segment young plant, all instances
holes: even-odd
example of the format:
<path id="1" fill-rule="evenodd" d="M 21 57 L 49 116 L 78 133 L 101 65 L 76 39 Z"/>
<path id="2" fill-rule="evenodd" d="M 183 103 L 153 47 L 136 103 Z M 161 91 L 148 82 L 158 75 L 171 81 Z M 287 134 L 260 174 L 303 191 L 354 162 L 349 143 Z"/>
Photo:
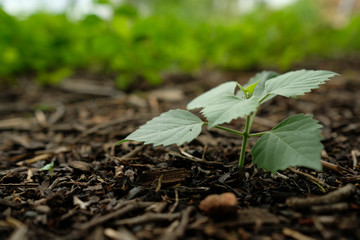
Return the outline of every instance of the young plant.
<path id="1" fill-rule="evenodd" d="M 46 171 L 50 172 L 52 178 L 54 172 L 53 169 L 54 165 L 54 161 L 50 162 L 52 163 L 47 164 L 43 167 L 40 169 L 38 170 L 41 171 Z"/>
<path id="2" fill-rule="evenodd" d="M 187 110 L 176 109 L 168 111 L 149 121 L 117 144 L 129 140 L 142 141 L 146 144 L 162 145 L 181 144 L 192 141 L 200 134 L 203 124 L 210 128 L 215 128 L 227 131 L 243 137 L 242 145 L 238 167 L 243 168 L 248 137 L 260 137 L 251 151 L 252 161 L 257 167 L 274 173 L 279 170 L 284 170 L 291 166 L 301 166 L 321 171 L 321 152 L 323 148 L 321 143 L 320 124 L 309 115 L 297 114 L 284 120 L 272 129 L 266 132 L 251 133 L 250 130 L 259 105 L 278 95 L 289 97 L 304 95 L 338 74 L 328 71 L 299 70 L 279 75 L 273 72 L 262 72 L 256 75 L 244 86 L 234 81 L 222 84 L 204 93 L 193 100 L 187 106 Z M 244 131 L 233 130 L 220 125 L 241 117 L 246 119 Z M 204 121 L 189 111 L 198 108 L 202 108 L 201 112 L 208 121 Z M 240 90 L 236 91 L 237 86 Z"/>

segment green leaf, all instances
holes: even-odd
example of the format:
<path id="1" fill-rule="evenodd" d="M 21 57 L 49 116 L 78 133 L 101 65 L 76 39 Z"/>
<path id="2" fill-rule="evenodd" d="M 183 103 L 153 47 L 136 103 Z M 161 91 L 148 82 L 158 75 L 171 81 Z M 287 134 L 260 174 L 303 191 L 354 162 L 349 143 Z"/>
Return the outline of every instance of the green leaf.
<path id="1" fill-rule="evenodd" d="M 286 97 L 290 97 L 294 96 L 303 95 L 307 92 L 309 92 L 313 89 L 318 88 L 320 84 L 323 84 L 332 77 L 333 77 L 339 74 L 333 72 L 321 70 L 313 71 L 315 70 L 297 70 L 299 71 L 294 71 L 283 74 L 277 77 L 271 79 L 265 83 L 265 88 L 267 93 L 270 94 L 281 95 Z"/>
<path id="2" fill-rule="evenodd" d="M 250 98 L 252 94 L 247 91 L 247 89 L 246 89 L 239 84 L 237 84 L 237 85 L 241 90 L 243 94 L 241 95 L 244 96 L 246 98 Z"/>
<path id="3" fill-rule="evenodd" d="M 220 85 L 200 95 L 194 99 L 187 105 L 187 109 L 190 110 L 197 108 L 203 108 L 213 104 L 215 102 L 216 102 L 219 97 L 228 96 L 234 95 L 234 93 L 237 83 L 234 81 L 230 81 L 232 82 L 227 82 Z"/>
<path id="4" fill-rule="evenodd" d="M 255 88 L 260 81 L 262 79 L 259 79 L 259 80 L 252 84 L 247 87 L 246 90 L 248 92 L 252 95 L 255 89 Z"/>
<path id="5" fill-rule="evenodd" d="M 320 129 L 322 126 L 310 116 L 306 116 L 302 114 L 297 114 L 286 119 L 260 138 L 256 143 L 252 149 L 253 162 L 260 168 L 271 171 L 273 173 L 279 170 L 284 170 L 288 167 L 293 166 L 301 166 L 310 168 L 316 170 L 322 170 L 321 157 L 321 152 L 323 147 L 320 141 L 321 140 Z"/>
<path id="6" fill-rule="evenodd" d="M 50 162 L 52 163 L 47 164 L 43 167 L 39 170 L 41 171 L 48 171 L 52 173 L 53 173 L 53 170 L 54 162 Z"/>
<path id="7" fill-rule="evenodd" d="M 139 129 L 132 133 L 123 140 L 121 141 L 129 140 L 142 141 L 146 144 L 154 144 L 154 146 L 162 145 L 166 146 L 168 145 L 175 144 L 180 145 L 186 142 L 190 142 L 200 134 L 202 128 L 203 122 L 202 120 L 193 114 L 188 111 L 184 110 L 177 109 L 175 110 L 171 110 L 160 115 L 161 116 L 156 117 L 149 121 L 144 125 L 139 128 Z"/>
<path id="8" fill-rule="evenodd" d="M 258 99 L 262 99 L 266 94 L 265 87 L 266 80 L 267 81 L 279 75 L 278 73 L 271 71 L 264 71 L 257 74 L 252 78 L 250 79 L 248 83 L 243 86 L 249 91 L 255 83 L 257 83 L 252 93 L 252 95 L 258 98 Z M 240 90 L 236 95 L 239 97 L 243 96 L 244 95 Z M 270 99 L 276 95 L 268 95 L 270 96 L 266 97 L 266 101 Z"/>
<path id="9" fill-rule="evenodd" d="M 217 98 L 216 102 L 204 108 L 201 112 L 208 119 L 209 123 L 209 129 L 216 125 L 224 123 L 229 122 L 234 119 L 248 115 L 252 112 L 256 111 L 258 104 L 259 99 L 254 96 L 248 99 L 236 97 L 237 96 L 225 96 Z"/>

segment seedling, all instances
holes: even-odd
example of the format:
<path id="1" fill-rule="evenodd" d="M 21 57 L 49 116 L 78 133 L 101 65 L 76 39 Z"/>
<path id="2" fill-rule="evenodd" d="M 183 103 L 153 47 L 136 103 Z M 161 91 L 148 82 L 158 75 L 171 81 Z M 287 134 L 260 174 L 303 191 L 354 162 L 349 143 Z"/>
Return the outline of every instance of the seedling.
<path id="1" fill-rule="evenodd" d="M 52 161 L 51 163 L 47 164 L 38 171 L 46 171 L 50 172 L 51 176 L 53 176 L 53 170 L 54 162 Z"/>
<path id="2" fill-rule="evenodd" d="M 129 140 L 142 141 L 146 144 L 162 145 L 181 144 L 192 141 L 201 133 L 202 126 L 206 125 L 209 129 L 215 128 L 227 131 L 243 137 L 242 146 L 238 165 L 239 169 L 243 168 L 248 137 L 260 137 L 251 150 L 252 161 L 257 167 L 274 173 L 279 170 L 284 170 L 291 166 L 301 166 L 320 171 L 322 167 L 321 161 L 321 153 L 323 146 L 320 141 L 322 138 L 320 132 L 321 125 L 309 115 L 297 114 L 286 119 L 270 130 L 265 132 L 251 133 L 250 129 L 259 106 L 277 95 L 288 97 L 295 97 L 309 92 L 338 74 L 328 71 L 299 70 L 279 75 L 273 72 L 262 72 L 251 78 L 249 82 L 243 86 L 236 82 L 232 81 L 222 84 L 204 93 L 193 100 L 187 106 L 187 110 L 176 109 L 168 111 L 149 121 L 117 144 Z M 233 130 L 220 125 L 241 117 L 246 119 L 244 131 Z M 203 121 L 188 110 L 202 108 L 201 112 L 208 121 Z M 236 91 L 237 86 L 240 90 Z"/>

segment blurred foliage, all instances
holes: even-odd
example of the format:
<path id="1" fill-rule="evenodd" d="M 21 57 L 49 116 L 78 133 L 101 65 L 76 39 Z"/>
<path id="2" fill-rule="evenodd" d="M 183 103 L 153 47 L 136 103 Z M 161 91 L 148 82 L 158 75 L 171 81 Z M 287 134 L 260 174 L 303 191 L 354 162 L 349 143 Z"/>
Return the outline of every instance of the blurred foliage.
<path id="1" fill-rule="evenodd" d="M 153 84 L 161 83 L 160 73 L 167 71 L 183 71 L 188 72 L 203 67 L 243 70 L 262 68 L 275 68 L 286 71 L 293 64 L 312 56 L 323 57 L 332 57 L 360 51 L 360 43 L 357 38 L 360 34 L 360 16 L 352 18 L 349 24 L 341 29 L 335 28 L 322 18 L 318 8 L 313 1 L 299 1 L 282 9 L 272 10 L 261 4 L 251 11 L 243 14 L 233 13 L 234 1 L 229 0 L 229 4 L 221 7 L 214 5 L 216 1 L 194 0 L 173 1 L 161 0 L 146 1 L 134 0 L 116 7 L 111 1 L 98 1 L 98 4 L 112 5 L 114 10 L 113 17 L 107 20 L 102 19 L 95 15 L 89 15 L 78 21 L 69 20 L 65 14 L 36 13 L 23 20 L 9 15 L 0 9 L 0 81 L 14 82 L 17 76 L 23 74 L 34 74 L 39 84 L 57 83 L 79 70 L 99 74 L 114 76 L 118 87 L 124 89 L 136 79 L 144 79 Z"/>

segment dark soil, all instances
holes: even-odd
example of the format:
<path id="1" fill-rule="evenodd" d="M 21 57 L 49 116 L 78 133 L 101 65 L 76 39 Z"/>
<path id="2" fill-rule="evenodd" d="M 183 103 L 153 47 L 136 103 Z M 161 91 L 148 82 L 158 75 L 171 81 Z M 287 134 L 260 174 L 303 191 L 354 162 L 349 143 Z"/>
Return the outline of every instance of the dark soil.
<path id="1" fill-rule="evenodd" d="M 11 87 L 0 93 L 0 239 L 176 239 L 360 239 L 360 193 L 359 189 L 360 127 L 360 72 L 353 66 L 317 64 L 318 68 L 323 68 L 339 72 L 343 76 L 332 80 L 315 91 L 297 99 L 276 98 L 261 108 L 253 126 L 254 132 L 267 130 L 290 115 L 301 113 L 311 114 L 323 124 L 323 172 L 316 172 L 303 168 L 292 168 L 273 176 L 251 164 L 251 156 L 248 152 L 244 170 L 239 172 L 236 168 L 241 146 L 241 139 L 225 132 L 204 130 L 201 136 L 192 142 L 183 146 L 155 147 L 129 141 L 114 147 L 117 141 L 122 139 L 148 120 L 169 109 L 184 108 L 187 102 L 203 91 L 229 80 L 237 80 L 243 83 L 254 73 L 226 73 L 212 72 L 200 73 L 195 76 L 179 75 L 168 75 L 164 85 L 128 94 L 116 91 L 108 81 L 86 82 L 67 81 L 59 87 L 40 88 L 25 79 L 16 87 Z M 209 194 L 234 193 L 238 202 L 236 206 L 221 210 L 205 212 L 199 208 L 200 202 Z M 232 122 L 229 127 L 242 130 L 244 121 L 238 120 Z M 53 173 L 39 169 L 54 161 Z M 250 139 L 249 150 L 257 139 Z"/>

